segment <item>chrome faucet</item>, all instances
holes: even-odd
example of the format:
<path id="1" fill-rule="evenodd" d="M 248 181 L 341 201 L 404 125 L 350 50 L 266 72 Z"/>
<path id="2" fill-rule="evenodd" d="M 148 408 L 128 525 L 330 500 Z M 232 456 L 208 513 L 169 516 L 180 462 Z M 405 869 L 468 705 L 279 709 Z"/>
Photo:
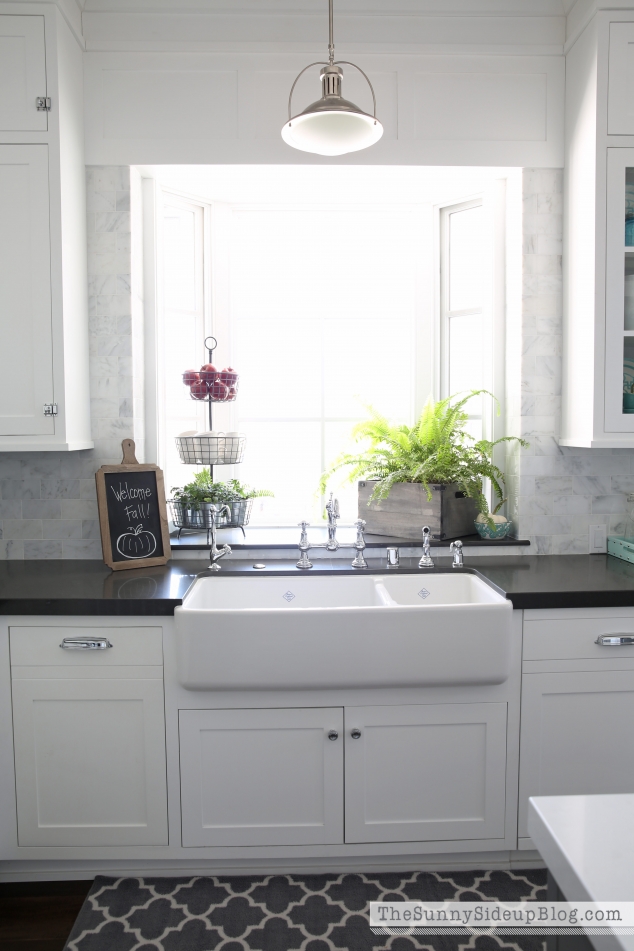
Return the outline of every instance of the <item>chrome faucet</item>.
<path id="1" fill-rule="evenodd" d="M 463 543 L 459 540 L 451 542 L 449 549 L 453 556 L 452 567 L 455 568 L 460 568 L 464 566 L 463 559 Z"/>
<path id="2" fill-rule="evenodd" d="M 310 525 L 306 520 L 298 523 L 301 530 L 299 545 L 300 558 L 295 565 L 301 569 L 308 569 L 314 567 L 308 556 L 310 549 L 323 548 L 329 551 L 336 551 L 340 549 L 355 549 L 356 555 L 352 562 L 352 567 L 359 568 L 368 568 L 364 555 L 365 545 L 364 530 L 366 522 L 361 519 L 357 519 L 354 524 L 356 528 L 356 538 L 354 543 L 341 545 L 336 538 L 336 521 L 339 516 L 339 505 L 338 500 L 334 499 L 332 492 L 330 499 L 326 506 L 328 514 L 328 541 L 324 543 L 317 543 L 311 544 L 308 538 L 307 529 Z"/>
<path id="3" fill-rule="evenodd" d="M 329 500 L 326 505 L 326 510 L 328 517 L 328 542 L 326 547 L 330 551 L 336 551 L 340 546 L 336 538 L 337 524 L 337 520 L 340 516 L 339 501 L 333 497 L 334 495 L 331 491 Z"/>
<path id="4" fill-rule="evenodd" d="M 225 544 L 220 550 L 216 547 L 217 524 L 217 518 L 226 515 L 231 517 L 231 510 L 227 504 L 218 505 L 212 504 L 208 508 L 211 523 L 210 528 L 211 535 L 210 562 L 208 569 L 214 571 L 218 571 L 222 568 L 217 562 L 223 557 L 231 553 L 231 547 Z"/>
<path id="5" fill-rule="evenodd" d="M 422 530 L 423 534 L 423 553 L 418 566 L 420 568 L 434 568 L 434 563 L 431 557 L 430 550 L 430 543 L 431 535 L 429 526 L 424 526 Z"/>

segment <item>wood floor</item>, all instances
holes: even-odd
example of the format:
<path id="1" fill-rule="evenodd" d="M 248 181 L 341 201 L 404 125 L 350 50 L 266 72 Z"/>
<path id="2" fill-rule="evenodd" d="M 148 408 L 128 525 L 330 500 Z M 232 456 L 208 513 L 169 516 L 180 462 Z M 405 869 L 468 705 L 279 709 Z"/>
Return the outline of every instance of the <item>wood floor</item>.
<path id="1" fill-rule="evenodd" d="M 65 882 L 49 882 L 0 884 L 0 951 L 62 951 L 70 931 L 87 893 L 92 885 L 92 881 L 69 881 Z"/>

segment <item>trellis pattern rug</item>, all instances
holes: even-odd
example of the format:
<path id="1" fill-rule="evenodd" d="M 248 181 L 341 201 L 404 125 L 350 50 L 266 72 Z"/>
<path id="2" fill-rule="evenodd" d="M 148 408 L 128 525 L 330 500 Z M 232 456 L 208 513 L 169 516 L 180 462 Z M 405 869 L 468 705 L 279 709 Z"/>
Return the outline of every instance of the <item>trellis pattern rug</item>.
<path id="1" fill-rule="evenodd" d="M 446 951 L 471 948 L 475 951 L 544 951 L 543 939 L 530 936 L 499 940 L 486 936 L 460 937 L 421 937 L 398 935 L 373 935 L 368 924 L 369 902 L 379 900 L 441 900 L 450 898 L 466 901 L 498 899 L 512 901 L 545 899 L 546 871 L 540 870 L 513 871 L 422 872 L 402 873 L 301 875 L 271 875 L 259 877 L 127 878 L 96 877 L 67 942 L 66 951 L 343 951 L 371 951 L 377 949 L 408 951 L 424 948 Z"/>

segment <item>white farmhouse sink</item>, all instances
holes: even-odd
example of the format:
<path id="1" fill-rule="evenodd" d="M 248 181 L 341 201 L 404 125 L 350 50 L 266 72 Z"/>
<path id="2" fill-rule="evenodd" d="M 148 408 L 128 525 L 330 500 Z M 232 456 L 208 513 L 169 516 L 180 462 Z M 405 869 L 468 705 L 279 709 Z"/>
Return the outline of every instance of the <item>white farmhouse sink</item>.
<path id="1" fill-rule="evenodd" d="M 413 575 L 369 576 L 219 576 L 199 578 L 175 612 L 179 682 L 188 689 L 277 689 L 386 686 L 429 686 L 459 684 L 498 684 L 508 679 L 512 605 L 491 587 L 470 573 L 422 573 Z"/>

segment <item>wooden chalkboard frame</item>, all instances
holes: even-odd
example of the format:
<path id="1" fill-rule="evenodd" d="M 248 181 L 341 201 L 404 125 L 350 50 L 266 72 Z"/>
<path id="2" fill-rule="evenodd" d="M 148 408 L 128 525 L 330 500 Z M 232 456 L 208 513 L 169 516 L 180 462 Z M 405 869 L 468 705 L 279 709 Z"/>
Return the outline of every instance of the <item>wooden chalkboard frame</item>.
<path id="1" fill-rule="evenodd" d="M 163 473 L 159 467 L 153 464 L 138 464 L 135 455 L 135 442 L 129 438 L 122 441 L 123 458 L 121 465 L 104 465 L 95 474 L 103 559 L 112 570 L 126 570 L 164 565 L 171 559 L 171 552 Z M 114 561 L 111 541 L 105 475 L 111 473 L 143 472 L 142 471 L 154 472 L 156 476 L 157 496 L 163 551 L 163 555 L 142 559 L 133 559 L 122 561 Z"/>

